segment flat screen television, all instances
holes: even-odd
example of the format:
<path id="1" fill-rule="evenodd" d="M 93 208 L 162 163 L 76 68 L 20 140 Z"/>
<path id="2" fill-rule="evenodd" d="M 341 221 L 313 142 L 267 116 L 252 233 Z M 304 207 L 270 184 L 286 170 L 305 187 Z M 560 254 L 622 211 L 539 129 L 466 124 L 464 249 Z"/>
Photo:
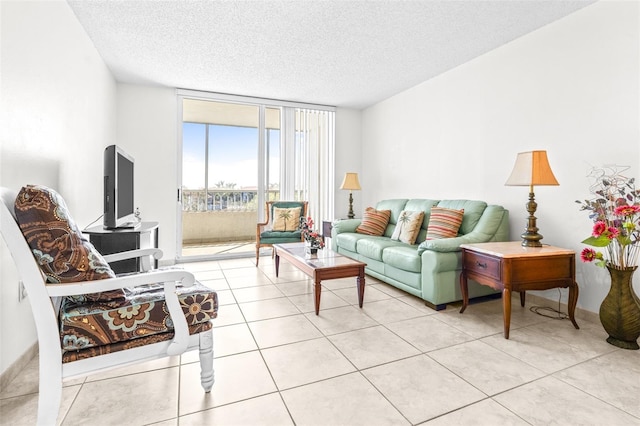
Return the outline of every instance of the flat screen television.
<path id="1" fill-rule="evenodd" d="M 121 228 L 134 228 L 139 225 L 135 216 L 134 201 L 134 159 L 120 148 L 115 145 L 111 145 L 105 148 L 104 155 L 104 228 L 110 229 Z"/>

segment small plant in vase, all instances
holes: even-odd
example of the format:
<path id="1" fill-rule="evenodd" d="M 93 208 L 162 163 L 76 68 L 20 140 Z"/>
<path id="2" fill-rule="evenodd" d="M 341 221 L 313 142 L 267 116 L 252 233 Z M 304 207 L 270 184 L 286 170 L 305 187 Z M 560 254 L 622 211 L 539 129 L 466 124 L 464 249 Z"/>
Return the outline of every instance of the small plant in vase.
<path id="1" fill-rule="evenodd" d="M 611 278 L 611 288 L 600 307 L 600 321 L 609 335 L 608 342 L 613 345 L 628 349 L 640 349 L 637 340 L 640 335 L 640 302 L 632 287 L 632 276 L 637 267 L 638 255 L 640 251 L 640 191 L 635 188 L 635 179 L 623 176 L 619 166 L 609 166 L 602 168 L 594 168 L 590 174 L 593 181 L 590 190 L 594 197 L 590 200 L 575 201 L 581 205 L 581 210 L 589 211 L 589 217 L 594 223 L 591 236 L 581 242 L 596 248 L 587 247 L 581 251 L 582 262 L 593 262 L 598 266 L 607 268 Z"/>
<path id="2" fill-rule="evenodd" d="M 305 241 L 305 248 L 309 254 L 317 254 L 317 250 L 324 248 L 324 239 L 318 232 L 313 230 L 314 222 L 311 217 L 300 217 L 300 224 L 301 232 Z"/>

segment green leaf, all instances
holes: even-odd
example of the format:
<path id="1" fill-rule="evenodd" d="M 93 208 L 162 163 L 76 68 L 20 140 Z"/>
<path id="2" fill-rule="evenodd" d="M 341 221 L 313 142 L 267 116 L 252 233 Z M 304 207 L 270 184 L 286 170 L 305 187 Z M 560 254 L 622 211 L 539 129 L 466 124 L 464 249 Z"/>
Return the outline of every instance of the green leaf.
<path id="1" fill-rule="evenodd" d="M 591 236 L 586 239 L 582 241 L 582 243 L 596 247 L 604 247 L 608 246 L 611 242 L 611 240 L 605 236 L 595 237 Z"/>
<path id="2" fill-rule="evenodd" d="M 621 246 L 626 246 L 632 243 L 632 240 L 629 238 L 631 237 L 619 235 L 617 238 L 618 241 Z"/>

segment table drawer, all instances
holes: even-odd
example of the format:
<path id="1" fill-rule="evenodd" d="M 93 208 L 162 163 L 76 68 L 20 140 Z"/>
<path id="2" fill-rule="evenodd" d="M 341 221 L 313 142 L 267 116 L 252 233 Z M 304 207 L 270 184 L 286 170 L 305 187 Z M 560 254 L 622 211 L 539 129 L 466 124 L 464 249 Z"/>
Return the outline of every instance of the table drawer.
<path id="1" fill-rule="evenodd" d="M 575 261 L 573 256 L 554 256 L 552 257 L 539 257 L 522 259 L 518 262 L 513 264 L 511 275 L 511 281 L 516 282 L 540 282 L 558 280 L 564 280 L 573 281 L 573 266 Z"/>
<path id="2" fill-rule="evenodd" d="M 463 267 L 468 273 L 472 272 L 481 275 L 497 280 L 501 280 L 501 260 L 494 257 L 468 251 L 465 251 L 463 258 Z"/>

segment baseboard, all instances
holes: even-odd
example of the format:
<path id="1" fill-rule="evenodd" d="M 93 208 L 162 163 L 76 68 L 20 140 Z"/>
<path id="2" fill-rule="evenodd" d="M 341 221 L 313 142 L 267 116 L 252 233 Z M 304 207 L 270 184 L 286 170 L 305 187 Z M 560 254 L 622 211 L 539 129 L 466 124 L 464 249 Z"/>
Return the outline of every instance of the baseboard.
<path id="1" fill-rule="evenodd" d="M 13 380 L 39 352 L 38 344 L 36 341 L 32 346 L 25 351 L 16 361 L 3 372 L 0 375 L 0 392 L 4 391 Z"/>

